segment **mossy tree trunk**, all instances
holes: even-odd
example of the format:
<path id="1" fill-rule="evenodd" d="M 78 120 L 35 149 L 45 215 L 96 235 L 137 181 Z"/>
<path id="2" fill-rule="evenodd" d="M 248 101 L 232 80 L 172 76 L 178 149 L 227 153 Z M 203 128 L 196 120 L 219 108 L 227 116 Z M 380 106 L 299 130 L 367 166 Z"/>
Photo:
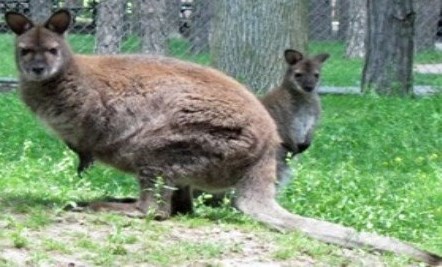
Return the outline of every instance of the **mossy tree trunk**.
<path id="1" fill-rule="evenodd" d="M 305 0 L 279 0 L 275 1 L 259 0 L 225 0 L 216 2 L 213 23 L 213 36 L 211 40 L 212 63 L 217 68 L 236 78 L 255 92 L 263 92 L 280 82 L 285 66 L 283 58 L 284 49 L 291 48 L 306 52 L 307 46 L 307 25 L 308 21 L 307 12 L 307 4 Z"/>
<path id="2" fill-rule="evenodd" d="M 171 29 L 169 21 L 167 19 L 167 0 L 139 0 L 140 16 L 141 46 L 142 53 L 155 54 L 160 54 L 158 55 L 166 54 L 167 50 L 167 39 Z"/>
<path id="3" fill-rule="evenodd" d="M 39 22 L 44 22 L 50 16 L 52 9 L 52 1 L 44 0 L 33 0 L 29 2 L 30 8 L 31 17 L 34 21 Z"/>
<path id="4" fill-rule="evenodd" d="M 119 53 L 123 35 L 123 21 L 125 5 L 125 1 L 115 0 L 107 0 L 105 1 L 101 1 L 98 5 L 98 15 L 97 20 L 96 39 L 95 52 L 99 54 L 115 54 Z"/>
<path id="5" fill-rule="evenodd" d="M 191 51 L 194 53 L 208 52 L 210 47 L 209 42 L 209 37 L 211 29 L 211 20 L 213 16 L 213 10 L 214 2 L 206 0 L 194 0 L 193 4 L 194 8 L 192 15 L 192 24 L 190 30 L 189 36 L 189 40 L 191 44 Z"/>
<path id="6" fill-rule="evenodd" d="M 346 35 L 346 57 L 351 58 L 363 58 L 365 55 L 365 41 L 367 29 L 367 0 L 348 0 L 349 7 L 348 18 L 348 25 Z"/>
<path id="7" fill-rule="evenodd" d="M 328 40 L 332 39 L 332 0 L 310 0 L 309 3 L 309 40 Z"/>
<path id="8" fill-rule="evenodd" d="M 408 95 L 412 93 L 413 85 L 412 69 L 414 52 L 413 45 L 414 30 L 415 24 L 415 13 L 413 9 L 412 0 L 368 0 L 368 24 L 365 65 L 363 70 L 362 87 L 362 91 L 374 91 L 380 94 L 387 95 Z"/>
<path id="9" fill-rule="evenodd" d="M 416 23 L 415 46 L 415 51 L 418 52 L 426 50 L 433 50 L 435 47 L 436 39 L 436 35 L 438 28 L 438 23 L 441 10 L 441 5 L 440 0 L 420 0 L 418 1 L 414 1 L 416 13 Z"/>

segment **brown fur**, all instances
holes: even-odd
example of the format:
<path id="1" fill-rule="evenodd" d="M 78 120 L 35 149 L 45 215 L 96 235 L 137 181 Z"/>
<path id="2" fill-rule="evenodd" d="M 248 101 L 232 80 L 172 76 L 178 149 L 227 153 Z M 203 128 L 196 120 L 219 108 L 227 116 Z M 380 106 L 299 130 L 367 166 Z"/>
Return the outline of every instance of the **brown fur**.
<path id="1" fill-rule="evenodd" d="M 275 202 L 276 150 L 280 142 L 275 123 L 258 99 L 237 82 L 216 70 L 168 58 L 139 56 L 76 56 L 71 53 L 62 35 L 69 25 L 70 15 L 66 10 L 60 10 L 52 15 L 44 25 L 35 25 L 24 16 L 13 12 L 6 13 L 5 19 L 10 28 L 17 34 L 17 62 L 20 73 L 20 93 L 23 101 L 65 141 L 79 151 L 88 151 L 97 159 L 114 167 L 137 176 L 140 186 L 140 197 L 136 202 L 126 201 L 119 203 L 100 202 L 91 204 L 91 208 L 99 210 L 116 210 L 129 215 L 144 215 L 152 209 L 159 218 L 167 218 L 172 212 L 172 198 L 179 201 L 183 195 L 174 197 L 173 187 L 181 188 L 178 193 L 188 195 L 183 199 L 190 199 L 188 188 L 196 188 L 207 191 L 221 191 L 234 187 L 236 193 L 235 204 L 240 210 L 257 220 L 279 230 L 297 230 L 317 239 L 349 247 L 369 246 L 379 250 L 385 250 L 407 255 L 432 263 L 440 263 L 440 257 L 393 239 L 366 233 L 358 233 L 351 228 L 290 214 Z M 155 183 L 160 176 L 166 186 L 160 189 L 161 201 L 157 201 Z"/>
<path id="2" fill-rule="evenodd" d="M 305 58 L 301 52 L 289 49 L 284 52 L 286 62 L 288 66 L 281 85 L 273 89 L 262 98 L 262 102 L 273 118 L 277 125 L 278 131 L 282 139 L 282 144 L 278 152 L 277 158 L 278 166 L 278 183 L 284 185 L 290 180 L 291 174 L 290 169 L 287 165 L 287 156 L 304 152 L 311 144 L 315 128 L 320 116 L 321 111 L 320 100 L 317 90 L 322 64 L 329 56 L 329 54 L 320 54 L 312 58 Z"/>

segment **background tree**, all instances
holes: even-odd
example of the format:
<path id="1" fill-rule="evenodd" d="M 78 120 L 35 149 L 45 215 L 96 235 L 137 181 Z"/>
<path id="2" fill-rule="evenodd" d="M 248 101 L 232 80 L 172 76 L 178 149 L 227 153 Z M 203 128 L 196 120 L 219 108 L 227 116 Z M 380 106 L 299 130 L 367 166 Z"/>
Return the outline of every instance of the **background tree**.
<path id="1" fill-rule="evenodd" d="M 293 48 L 306 52 L 307 36 L 307 4 L 305 0 L 280 0 L 276 1 L 260 0 L 225 0 L 216 2 L 213 23 L 213 36 L 211 40 L 211 49 L 213 64 L 217 68 L 238 79 L 255 91 L 260 92 L 267 90 L 280 81 L 285 67 L 283 56 L 283 51 L 288 48 Z"/>
<path id="2" fill-rule="evenodd" d="M 52 9 L 52 1 L 44 0 L 31 0 L 33 1 L 29 1 L 31 18 L 36 21 L 43 22 L 46 20 L 51 13 Z"/>
<path id="3" fill-rule="evenodd" d="M 83 0 L 65 0 L 65 6 L 68 8 L 76 8 L 83 7 Z"/>
<path id="4" fill-rule="evenodd" d="M 346 56 L 349 58 L 363 58 L 365 55 L 365 42 L 367 27 L 367 0 L 348 0 L 348 23 L 346 35 Z"/>
<path id="5" fill-rule="evenodd" d="M 169 21 L 169 34 L 172 33 L 178 33 L 179 29 L 180 15 L 181 4 L 181 0 L 166 0 L 166 11 L 167 21 Z"/>
<path id="6" fill-rule="evenodd" d="M 138 5 L 140 9 L 140 22 L 141 44 L 141 49 L 143 53 L 154 54 L 166 54 L 167 50 L 167 39 L 170 32 L 170 25 L 168 20 L 166 0 L 138 0 Z"/>
<path id="7" fill-rule="evenodd" d="M 205 0 L 194 0 L 193 5 L 194 8 L 192 14 L 192 25 L 190 29 L 189 40 L 191 44 L 192 53 L 209 52 L 209 36 L 211 29 L 211 20 L 213 16 L 213 10 L 214 2 Z"/>
<path id="8" fill-rule="evenodd" d="M 367 51 L 363 73 L 362 84 L 363 91 L 373 90 L 381 94 L 392 95 L 406 95 L 412 93 L 412 71 L 414 50 L 413 45 L 415 14 L 413 10 L 412 0 L 381 0 L 372 1 L 368 1 L 368 12 Z"/>
<path id="9" fill-rule="evenodd" d="M 438 28 L 438 23 L 441 10 L 441 0 L 426 0 L 424 1 L 420 0 L 418 1 L 414 1 L 416 13 L 416 21 L 415 44 L 415 49 L 417 53 L 424 50 L 433 50 L 435 47 L 436 39 L 436 35 Z"/>
<path id="10" fill-rule="evenodd" d="M 309 15 L 308 13 L 309 21 L 309 40 L 328 40 L 332 39 L 332 0 L 309 0 L 308 3 Z"/>
<path id="11" fill-rule="evenodd" d="M 345 40 L 347 36 L 347 32 L 349 20 L 349 1 L 351 0 L 336 0 L 336 7 L 335 12 L 338 19 L 339 25 L 337 34 L 337 38 L 340 40 Z"/>
<path id="12" fill-rule="evenodd" d="M 101 54 L 115 54 L 119 53 L 123 35 L 123 20 L 125 8 L 125 1 L 115 0 L 108 0 L 104 1 L 100 1 L 98 5 L 98 13 L 96 35 L 96 42 L 95 49 L 96 53 Z"/>

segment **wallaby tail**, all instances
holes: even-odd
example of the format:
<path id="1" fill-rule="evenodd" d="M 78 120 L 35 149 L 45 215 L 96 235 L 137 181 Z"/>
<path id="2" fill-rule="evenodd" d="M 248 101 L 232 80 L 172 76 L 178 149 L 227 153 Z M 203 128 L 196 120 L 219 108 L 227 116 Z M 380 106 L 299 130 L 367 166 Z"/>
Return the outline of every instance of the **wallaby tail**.
<path id="1" fill-rule="evenodd" d="M 332 223 L 315 219 L 292 214 L 281 207 L 273 198 L 271 202 L 264 205 L 259 205 L 260 209 L 254 209 L 255 205 L 248 205 L 240 200 L 237 202 L 238 208 L 247 214 L 277 230 L 282 231 L 291 231 L 295 230 L 303 233 L 310 237 L 327 243 L 336 244 L 344 247 L 353 248 L 365 248 L 379 251 L 392 252 L 396 254 L 407 256 L 424 262 L 431 265 L 442 265 L 442 257 L 437 255 L 420 249 L 396 239 L 378 235 L 373 233 L 357 232 L 355 229 Z"/>

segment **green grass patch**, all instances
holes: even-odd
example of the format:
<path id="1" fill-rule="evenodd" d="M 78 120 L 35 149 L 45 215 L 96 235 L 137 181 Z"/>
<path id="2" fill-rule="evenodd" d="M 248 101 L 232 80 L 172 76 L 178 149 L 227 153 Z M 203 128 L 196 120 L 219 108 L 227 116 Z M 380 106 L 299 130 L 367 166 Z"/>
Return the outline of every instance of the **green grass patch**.
<path id="1" fill-rule="evenodd" d="M 322 218 L 365 230 L 374 231 L 394 236 L 408 241 L 420 243 L 440 253 L 442 252 L 441 224 L 442 220 L 442 136 L 442 97 L 412 99 L 390 98 L 367 96 L 362 97 L 350 96 L 323 96 L 324 115 L 312 147 L 298 162 L 292 162 L 297 177 L 281 197 L 281 201 L 287 208 L 304 215 Z"/>
<path id="2" fill-rule="evenodd" d="M 279 201 L 293 212 L 399 238 L 442 255 L 442 134 L 442 96 L 422 98 L 391 98 L 371 96 L 336 96 L 328 95 L 323 97 L 323 117 L 311 148 L 297 160 L 291 163 L 296 173 L 294 180 L 279 197 Z M 85 218 L 82 227 L 93 227 L 97 233 L 102 233 L 101 239 L 96 237 L 93 231 L 62 234 L 64 238 L 70 238 L 70 247 L 63 246 L 64 242 L 51 237 L 39 240 L 34 236 L 57 223 L 63 206 L 72 202 L 92 200 L 106 196 L 121 197 L 136 197 L 138 193 L 137 183 L 132 177 L 101 165 L 94 166 L 83 178 L 78 178 L 75 171 L 77 162 L 75 155 L 61 142 L 48 132 L 21 103 L 15 93 L 0 94 L 0 165 L 0 228 L 0 251 L 5 243 L 16 249 L 37 248 L 31 262 L 45 264 L 53 252 L 69 255 L 80 255 L 83 260 L 98 265 L 107 265 L 117 262 L 136 264 L 146 262 L 161 266 L 165 266 L 198 260 L 217 259 L 228 253 L 240 253 L 245 249 L 237 245 L 227 245 L 208 239 L 206 243 L 185 239 L 170 243 L 171 222 L 187 229 L 197 229 L 216 225 L 225 229 L 238 228 L 247 233 L 267 231 L 266 228 L 231 208 L 228 202 L 222 208 L 211 208 L 198 204 L 195 215 L 178 217 L 165 224 L 144 220 L 133 219 L 106 213 Z M 295 234 L 285 235 L 270 232 L 272 237 L 268 242 L 275 242 L 277 248 L 272 252 L 272 259 L 279 261 L 289 260 L 298 255 L 306 255 L 335 265 L 346 264 L 345 260 L 335 253 L 335 248 L 314 242 L 305 246 L 304 238 Z M 395 265 L 400 266 L 404 260 L 391 260 Z"/>

